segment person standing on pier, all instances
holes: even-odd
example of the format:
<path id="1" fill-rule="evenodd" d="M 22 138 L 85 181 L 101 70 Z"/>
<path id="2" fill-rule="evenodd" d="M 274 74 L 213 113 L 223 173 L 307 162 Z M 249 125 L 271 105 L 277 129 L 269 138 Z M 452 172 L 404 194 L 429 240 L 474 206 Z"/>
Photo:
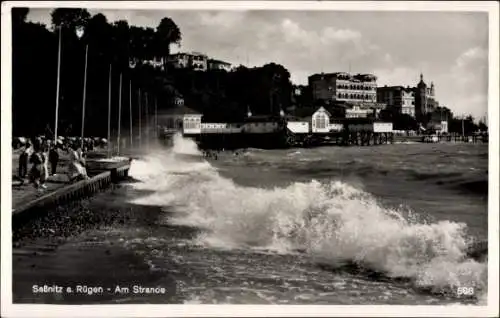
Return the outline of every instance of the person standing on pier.
<path id="1" fill-rule="evenodd" d="M 56 144 L 54 144 L 53 146 L 52 144 L 49 154 L 49 160 L 51 167 L 51 175 L 55 176 L 57 171 L 57 167 L 59 158 L 58 148 Z"/>
<path id="2" fill-rule="evenodd" d="M 48 165 L 49 157 L 48 159 L 49 149 L 49 145 L 50 145 L 48 140 L 44 140 L 42 143 L 41 154 L 42 160 L 43 160 L 41 177 L 40 180 L 40 184 L 42 188 L 46 188 L 45 184 L 47 181 L 49 176 Z"/>
<path id="3" fill-rule="evenodd" d="M 34 150 L 30 158 L 30 162 L 32 165 L 30 172 L 30 180 L 37 189 L 46 188 L 44 184 L 44 179 L 42 184 L 42 178 L 45 179 L 43 174 L 44 174 L 43 168 L 45 160 L 42 150 L 42 140 L 38 139 L 34 141 L 33 150 Z"/>
<path id="4" fill-rule="evenodd" d="M 82 179 L 88 179 L 87 173 L 85 167 L 85 163 L 83 157 L 82 151 L 79 143 L 73 143 L 71 146 L 72 148 L 70 152 L 70 164 L 68 174 L 69 172 L 69 177 L 70 181 L 77 179 L 81 180 Z"/>
<path id="5" fill-rule="evenodd" d="M 20 155 L 19 160 L 19 168 L 18 175 L 21 182 L 21 184 L 23 184 L 25 180 L 28 173 L 28 167 L 30 159 L 31 154 L 32 155 L 33 151 L 32 146 L 29 140 L 26 143 L 25 148 Z"/>

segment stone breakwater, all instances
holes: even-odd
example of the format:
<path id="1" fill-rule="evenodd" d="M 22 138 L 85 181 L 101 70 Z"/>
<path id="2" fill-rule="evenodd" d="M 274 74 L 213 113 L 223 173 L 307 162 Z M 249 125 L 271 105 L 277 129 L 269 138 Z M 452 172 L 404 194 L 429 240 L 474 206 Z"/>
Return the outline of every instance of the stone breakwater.
<path id="1" fill-rule="evenodd" d="M 87 180 L 82 180 L 74 183 L 56 187 L 55 190 L 48 192 L 40 196 L 36 194 L 26 197 L 22 200 L 13 199 L 12 219 L 14 228 L 18 227 L 31 218 L 43 216 L 47 210 L 51 208 L 66 204 L 66 203 L 88 197 L 128 177 L 128 172 L 130 168 L 131 160 L 123 160 L 119 161 L 92 161 L 88 163 L 88 171 L 91 178 Z"/>

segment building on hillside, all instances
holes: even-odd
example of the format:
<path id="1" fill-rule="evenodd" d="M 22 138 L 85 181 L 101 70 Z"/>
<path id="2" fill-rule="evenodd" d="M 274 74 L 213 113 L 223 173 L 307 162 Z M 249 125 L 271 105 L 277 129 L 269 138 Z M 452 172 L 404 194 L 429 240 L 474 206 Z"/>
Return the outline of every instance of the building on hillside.
<path id="1" fill-rule="evenodd" d="M 190 54 L 190 67 L 195 70 L 198 71 L 207 71 L 208 67 L 208 57 L 204 54 L 196 52 L 194 52 Z"/>
<path id="2" fill-rule="evenodd" d="M 197 71 L 206 71 L 208 68 L 208 57 L 204 54 L 196 52 L 190 53 L 178 53 L 170 55 L 168 62 L 176 68 L 191 68 Z"/>
<path id="3" fill-rule="evenodd" d="M 231 63 L 229 63 L 222 61 L 214 59 L 209 59 L 208 62 L 208 69 L 211 70 L 224 70 L 228 72 L 230 71 L 232 67 Z"/>
<path id="4" fill-rule="evenodd" d="M 334 73 L 328 73 L 314 74 L 308 78 L 309 85 L 312 93 L 312 97 L 314 101 L 321 100 L 329 102 L 339 102 L 376 103 L 377 99 L 376 97 L 377 79 L 376 75 L 369 74 L 357 74 L 355 75 L 343 72 L 338 72 Z"/>
<path id="5" fill-rule="evenodd" d="M 188 53 L 175 53 L 177 54 L 172 54 L 170 55 L 168 60 L 169 64 L 176 68 L 188 68 L 190 64 L 190 58 Z"/>
<path id="6" fill-rule="evenodd" d="M 143 62 L 144 64 L 149 65 L 155 68 L 163 70 L 164 68 L 163 60 L 161 58 L 159 59 L 155 58 L 152 60 L 147 60 Z M 134 66 L 135 68 L 135 64 L 134 62 Z"/>
<path id="7" fill-rule="evenodd" d="M 158 126 L 166 133 L 170 133 L 181 132 L 186 135 L 195 134 L 201 134 L 201 122 L 202 114 L 184 105 L 184 100 L 180 97 L 176 97 L 173 102 L 174 106 L 166 110 L 158 111 Z"/>
<path id="8" fill-rule="evenodd" d="M 415 118 L 415 91 L 413 88 L 400 86 L 385 86 L 383 87 L 377 87 L 377 102 L 386 104 L 388 109 L 395 113 L 407 114 Z"/>

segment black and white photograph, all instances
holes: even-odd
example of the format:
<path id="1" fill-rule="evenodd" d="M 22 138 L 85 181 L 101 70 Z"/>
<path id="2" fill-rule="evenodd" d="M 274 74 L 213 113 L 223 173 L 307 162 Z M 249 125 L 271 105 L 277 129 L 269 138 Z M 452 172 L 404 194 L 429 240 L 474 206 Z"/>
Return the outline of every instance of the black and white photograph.
<path id="1" fill-rule="evenodd" d="M 40 316 L 46 308 L 48 316 L 148 316 L 147 308 L 136 311 L 134 305 L 184 305 L 175 309 L 158 309 L 151 315 L 265 315 L 448 315 L 478 317 L 498 316 L 498 8 L 498 2 L 425 3 L 419 2 L 212 1 L 106 2 L 21 2 L 2 2 L 2 316 Z M 254 305 L 252 311 L 228 305 Z"/>

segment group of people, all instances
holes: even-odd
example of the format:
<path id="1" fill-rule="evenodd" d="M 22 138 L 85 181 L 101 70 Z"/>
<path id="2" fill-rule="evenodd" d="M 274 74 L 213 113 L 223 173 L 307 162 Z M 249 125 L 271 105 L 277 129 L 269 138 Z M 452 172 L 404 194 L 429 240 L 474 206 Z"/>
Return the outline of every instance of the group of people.
<path id="1" fill-rule="evenodd" d="M 57 175 L 57 169 L 60 157 L 59 151 L 63 148 L 61 144 L 54 143 L 49 140 L 44 140 L 41 138 L 36 138 L 33 142 L 27 140 L 19 157 L 18 177 L 23 185 L 27 177 L 30 183 L 36 188 L 40 190 L 47 188 L 46 183 L 50 175 Z M 76 179 L 87 179 L 86 165 L 83 153 L 79 143 L 71 143 L 65 150 L 69 152 L 70 162 L 69 161 L 68 178 L 70 182 Z M 31 169 L 27 169 L 31 163 Z M 50 174 L 49 171 L 49 163 L 50 165 Z"/>
<path id="2" fill-rule="evenodd" d="M 224 147 L 221 151 L 215 150 L 207 150 L 203 151 L 203 157 L 206 158 L 211 159 L 218 160 L 218 156 L 220 153 L 225 151 Z M 234 151 L 232 155 L 236 157 L 240 155 L 240 152 L 236 151 Z"/>

